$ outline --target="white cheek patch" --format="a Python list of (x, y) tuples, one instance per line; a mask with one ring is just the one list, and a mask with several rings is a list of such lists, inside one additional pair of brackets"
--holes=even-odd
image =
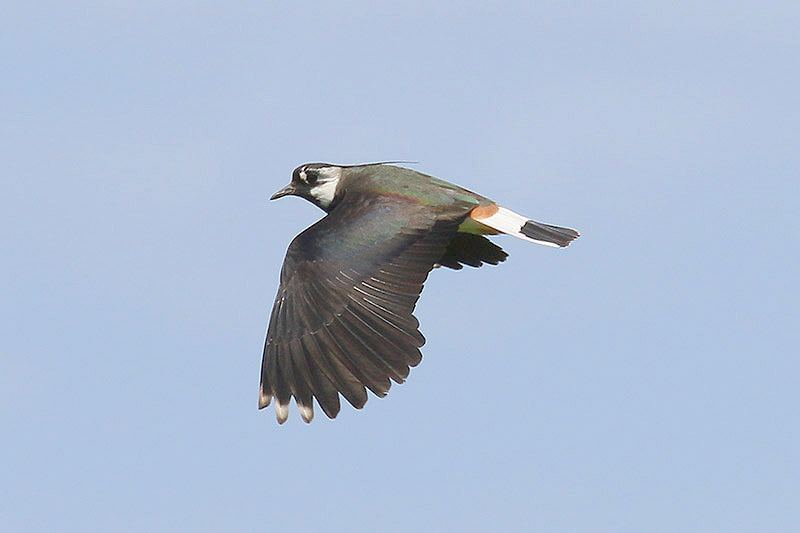
[(309, 193), (323, 208), (327, 208), (332, 202), (335, 196), (338, 183), (342, 175), (342, 167), (327, 167), (319, 168), (318, 171), (319, 180), (315, 185), (310, 188)]
[(318, 182), (314, 187), (309, 190), (309, 194), (323, 207), (328, 207), (334, 199), (339, 179), (330, 179), (332, 180), (322, 181)]

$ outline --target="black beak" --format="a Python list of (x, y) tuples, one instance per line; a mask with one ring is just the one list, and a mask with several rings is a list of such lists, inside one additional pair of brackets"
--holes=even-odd
[(271, 196), (269, 200), (274, 200), (285, 196), (294, 194), (297, 191), (291, 183), (290, 184), (281, 189)]

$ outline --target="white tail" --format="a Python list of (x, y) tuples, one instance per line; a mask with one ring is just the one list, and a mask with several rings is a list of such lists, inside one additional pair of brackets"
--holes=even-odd
[[(508, 209), (498, 206), (497, 211), (490, 215), (479, 218), (475, 216), (471, 216), (475, 221), (494, 230), (531, 242), (551, 247), (565, 247), (580, 234), (573, 229), (545, 224), (533, 221)], [(482, 214), (488, 210), (483, 210)]]

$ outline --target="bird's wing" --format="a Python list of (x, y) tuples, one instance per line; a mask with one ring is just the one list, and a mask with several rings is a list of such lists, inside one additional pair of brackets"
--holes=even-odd
[(275, 398), (278, 421), (282, 423), (287, 417), (290, 398), (294, 396), (303, 418), (308, 422), (313, 416), (313, 397), (330, 419), (339, 414), (339, 392), (356, 408), (362, 408), (367, 399), (365, 387), (381, 398), (388, 392), (392, 380), (400, 384), (421, 360), (420, 348), (426, 341), (418, 330), (418, 322), (412, 314), (428, 274), (443, 254), (465, 215), (438, 221), (429, 209), (409, 199), (396, 197), (367, 197), (351, 193), (327, 216), (297, 236), (289, 247), (281, 273), (281, 282), (271, 315), (262, 362), (259, 408), (265, 407)]

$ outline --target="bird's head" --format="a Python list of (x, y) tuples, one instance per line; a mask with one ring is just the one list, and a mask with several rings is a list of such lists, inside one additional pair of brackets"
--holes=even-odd
[(342, 175), (344, 167), (326, 163), (307, 163), (298, 167), (293, 171), (291, 183), (274, 194), (270, 199), (272, 200), (289, 195), (295, 195), (306, 199), (326, 211), (331, 206), (337, 191), (337, 186)]

